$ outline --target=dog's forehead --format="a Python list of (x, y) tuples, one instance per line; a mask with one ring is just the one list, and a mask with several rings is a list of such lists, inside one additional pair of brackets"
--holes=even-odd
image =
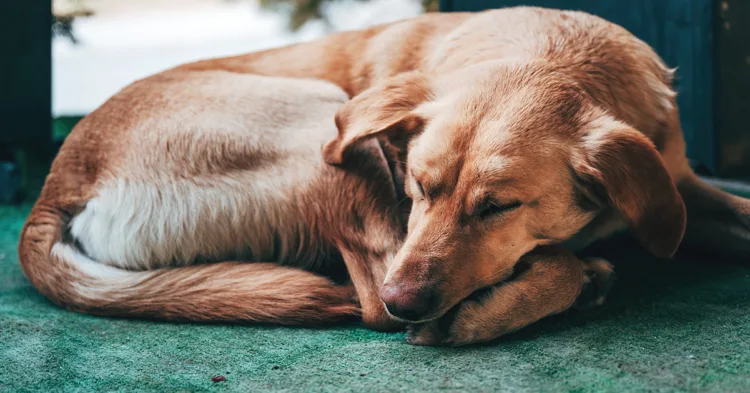
[(439, 166), (444, 167), (460, 165), (467, 160), (487, 160), (481, 165), (500, 167), (499, 163), (508, 161), (502, 157), (508, 153), (515, 153), (516, 148), (524, 144), (516, 133), (510, 132), (511, 128), (504, 119), (483, 118), (481, 113), (454, 112), (438, 114), (430, 120), (425, 130), (410, 148), (410, 155), (430, 166)]
[(458, 124), (452, 124), (436, 127), (434, 132), (424, 134), (410, 151), (412, 170), (434, 179), (459, 181), (459, 177), (469, 177), (476, 180), (483, 180), (500, 179), (515, 168), (523, 165), (523, 157), (516, 155), (516, 149), (504, 147), (513, 145), (512, 141), (493, 140), (479, 143), (471, 126)]
[(497, 89), (480, 89), (471, 94), (453, 94), (421, 109), (429, 120), (424, 131), (411, 147), (409, 155), (414, 157), (413, 163), (423, 172), (431, 172), (431, 177), (444, 179), (449, 178), (458, 180), (459, 173), (472, 178), (480, 177), (501, 179), (509, 173), (526, 173), (529, 167), (542, 167), (558, 160), (562, 134), (567, 133), (578, 109), (577, 102), (559, 102), (567, 95), (534, 86), (522, 86), (512, 90), (512, 94), (497, 100), (492, 94)]
[(439, 115), (431, 119), (426, 129), (409, 149), (409, 160), (412, 169), (434, 179), (439, 179), (443, 182), (452, 183), (457, 177), (470, 153), (469, 149), (473, 131), (471, 125), (459, 122), (450, 116)]

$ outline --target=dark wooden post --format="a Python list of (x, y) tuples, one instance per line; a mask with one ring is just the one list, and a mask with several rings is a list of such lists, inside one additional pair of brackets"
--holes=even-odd
[(750, 0), (723, 0), (716, 3), (718, 17), (715, 26), (716, 62), (716, 103), (715, 107), (718, 150), (718, 173), (723, 176), (750, 180), (750, 123), (747, 118), (750, 113)]
[(0, 159), (4, 173), (0, 177), (0, 194), (0, 198), (7, 198), (15, 182), (12, 167), (19, 164), (24, 179), (29, 179), (28, 173), (32, 171), (45, 171), (52, 155), (51, 120), (51, 0), (2, 0), (0, 4)]

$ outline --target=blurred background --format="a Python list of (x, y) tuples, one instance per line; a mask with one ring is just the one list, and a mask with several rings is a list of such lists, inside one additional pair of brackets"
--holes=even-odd
[(359, 28), (414, 16), (423, 11), (419, 0), (376, 0), (365, 2), (353, 0), (95, 0), (54, 0), (53, 9), (56, 20), (52, 45), (52, 111), (54, 116), (76, 116), (94, 109), (119, 89), (137, 79), (177, 65), (205, 58), (228, 56), (317, 38), (329, 32)]
[(0, 5), (0, 154), (0, 202), (13, 202), (34, 196), (59, 145), (77, 121), (123, 87), (140, 78), (183, 63), (206, 58), (232, 55), (314, 39), (335, 31), (355, 29), (415, 16), (424, 12), (474, 11), (518, 5), (532, 5), (588, 11), (620, 24), (653, 46), (671, 67), (678, 67), (677, 88), (684, 130), (693, 166), (702, 174), (729, 180), (728, 187), (744, 187), (744, 181), (750, 179), (750, 130), (742, 115), (750, 109), (750, 1), (744, 0), (408, 0), (52, 0), (4, 1)]

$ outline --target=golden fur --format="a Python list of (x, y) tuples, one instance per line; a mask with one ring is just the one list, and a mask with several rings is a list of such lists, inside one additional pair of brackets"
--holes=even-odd
[[(329, 323), (360, 314), (368, 326), (388, 330), (409, 322), (409, 343), (424, 345), (460, 345), (492, 339), (567, 308), (601, 303), (613, 276), (606, 260), (580, 260), (570, 252), (627, 227), (655, 256), (671, 257), (686, 237), (688, 245), (749, 256), (750, 202), (702, 184), (688, 167), (670, 71), (649, 47), (622, 28), (585, 13), (520, 7), (479, 13), (433, 14), (364, 30), (335, 34), (309, 43), (181, 66), (132, 84), (82, 121), (65, 142), (23, 232), (19, 250), (23, 270), (39, 290), (63, 307), (96, 314), (207, 321), (223, 320), (301, 324)], [(586, 285), (596, 287), (595, 299), (578, 299)], [(726, 236), (706, 237), (706, 227)]]

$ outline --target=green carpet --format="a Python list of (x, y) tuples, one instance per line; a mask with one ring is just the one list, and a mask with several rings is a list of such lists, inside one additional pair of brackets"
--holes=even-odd
[[(405, 344), (404, 334), (378, 334), (354, 325), (321, 330), (267, 327), (173, 324), (99, 318), (61, 311), (36, 292), (24, 278), (17, 263), (16, 240), (29, 207), (0, 207), (0, 392), (114, 391), (279, 391), (302, 392), (329, 391), (540, 391), (601, 392), (681, 391), (750, 392), (750, 268), (729, 264), (716, 258), (683, 257), (670, 262), (652, 260), (628, 239), (617, 239), (591, 252), (609, 257), (616, 266), (619, 278), (606, 305), (590, 312), (571, 312), (551, 318), (490, 345), (456, 349), (415, 347)], [(226, 376), (224, 382), (212, 382), (212, 376)]]

